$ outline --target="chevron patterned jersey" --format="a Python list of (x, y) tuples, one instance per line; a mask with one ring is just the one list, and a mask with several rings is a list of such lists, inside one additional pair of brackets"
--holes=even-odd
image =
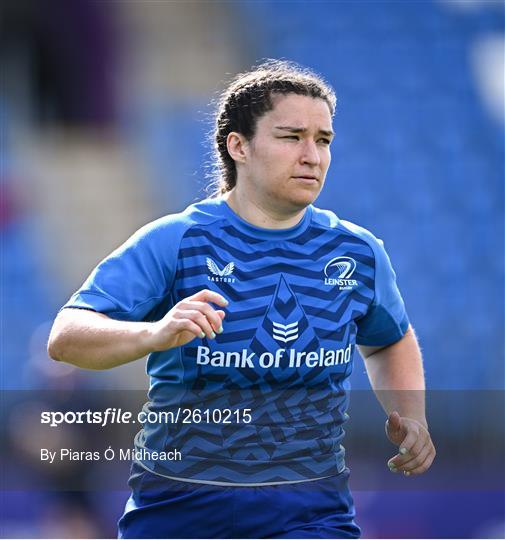
[[(120, 320), (155, 321), (163, 317), (177, 302), (205, 288), (218, 292), (228, 300), (223, 332), (213, 340), (196, 338), (183, 347), (150, 354), (147, 365), (151, 383), (145, 410), (154, 421), (146, 422), (134, 441), (141, 465), (158, 474), (187, 481), (220, 484), (268, 484), (305, 481), (337, 474), (345, 468), (342, 441), (355, 344), (378, 346), (397, 342), (407, 330), (408, 320), (391, 265), (381, 242), (365, 229), (339, 219), (332, 213), (309, 206), (298, 226), (285, 230), (260, 229), (239, 218), (222, 199), (209, 199), (191, 206), (179, 214), (167, 216), (142, 228), (100, 264), (64, 307), (90, 309)], [(177, 449), (183, 457), (178, 460), (163, 459), (164, 452)]]

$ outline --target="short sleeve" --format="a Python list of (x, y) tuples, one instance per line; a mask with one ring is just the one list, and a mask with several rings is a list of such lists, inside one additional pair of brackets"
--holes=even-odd
[(407, 330), (409, 322), (404, 303), (396, 282), (396, 276), (382, 242), (369, 233), (371, 238), (367, 240), (373, 250), (375, 259), (375, 296), (367, 312), (358, 322), (358, 331), (356, 340), (359, 345), (372, 346), (385, 346), (393, 343), (401, 339)]
[(134, 321), (141, 321), (164, 299), (171, 289), (176, 271), (178, 250), (182, 236), (187, 227), (177, 216), (168, 216), (143, 227), (101, 262), (93, 271), (81, 287), (62, 308), (76, 308), (87, 309), (102, 313), (114, 319)]

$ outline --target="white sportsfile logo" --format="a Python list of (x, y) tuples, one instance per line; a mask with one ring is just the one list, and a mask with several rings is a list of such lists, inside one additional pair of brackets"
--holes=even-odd
[(210, 281), (225, 282), (234, 282), (236, 278), (229, 277), (233, 272), (235, 268), (235, 263), (233, 262), (228, 263), (222, 270), (220, 269), (214, 260), (207, 256), (206, 261), (207, 267), (212, 275), (207, 276)]
[[(338, 285), (340, 290), (349, 290), (358, 285), (357, 281), (354, 279), (350, 279), (356, 269), (356, 262), (353, 258), (345, 256), (338, 256), (329, 261), (326, 265), (324, 269), (325, 278), (324, 283), (327, 285)], [(330, 276), (335, 275), (335, 268), (338, 274), (336, 278)]]
[(285, 343), (296, 340), (299, 336), (298, 335), (298, 322), (296, 322), (285, 325), (278, 323), (272, 321), (273, 325), (273, 333), (272, 335), (275, 340)]

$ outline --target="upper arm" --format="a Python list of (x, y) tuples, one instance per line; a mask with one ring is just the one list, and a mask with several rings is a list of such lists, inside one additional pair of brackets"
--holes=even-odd
[(374, 298), (365, 315), (357, 321), (358, 330), (357, 337), (357, 342), (362, 348), (364, 354), (368, 356), (378, 350), (401, 340), (406, 333), (409, 326), (409, 321), (403, 299), (398, 288), (395, 273), (382, 242), (369, 233), (368, 241), (373, 250), (375, 259)]
[(399, 340), (387, 345), (374, 346), (358, 345), (358, 349), (361, 355), (365, 360), (377, 352), (381, 350), (396, 344), (403, 340), (408, 339), (409, 334), (415, 335), (414, 334), (412, 327), (409, 325), (405, 333)]
[(131, 321), (142, 321), (166, 296), (171, 289), (175, 274), (179, 244), (185, 229), (177, 219), (162, 219), (147, 225), (138, 231), (121, 246), (104, 259), (93, 271), (81, 287), (63, 307), (89, 310), (103, 314), (115, 319)]
[(93, 327), (103, 319), (110, 319), (106, 315), (86, 309), (65, 308), (60, 310), (53, 323), (48, 340), (47, 350), (50, 357), (56, 359), (60, 358), (59, 350), (64, 342), (68, 342), (69, 338), (71, 341), (76, 334), (88, 328)]
[(56, 339), (62, 337), (67, 333), (71, 331), (79, 330), (79, 328), (89, 327), (94, 322), (109, 318), (104, 314), (87, 309), (71, 308), (62, 308), (54, 320), (49, 339), (49, 343), (56, 341)]
[(383, 346), (372, 346), (358, 345), (358, 349), (363, 359), (365, 359), (382, 349), (385, 347)]
[(55, 323), (66, 324), (76, 322), (103, 319), (108, 319), (109, 317), (102, 313), (89, 309), (84, 308), (64, 307), (59, 312), (55, 320)]

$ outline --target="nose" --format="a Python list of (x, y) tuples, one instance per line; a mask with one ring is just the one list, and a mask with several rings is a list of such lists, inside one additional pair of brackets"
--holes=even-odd
[(321, 157), (318, 150), (316, 142), (312, 140), (306, 139), (301, 147), (302, 151), (300, 157), (301, 163), (310, 165), (315, 166), (319, 165), (321, 161)]

